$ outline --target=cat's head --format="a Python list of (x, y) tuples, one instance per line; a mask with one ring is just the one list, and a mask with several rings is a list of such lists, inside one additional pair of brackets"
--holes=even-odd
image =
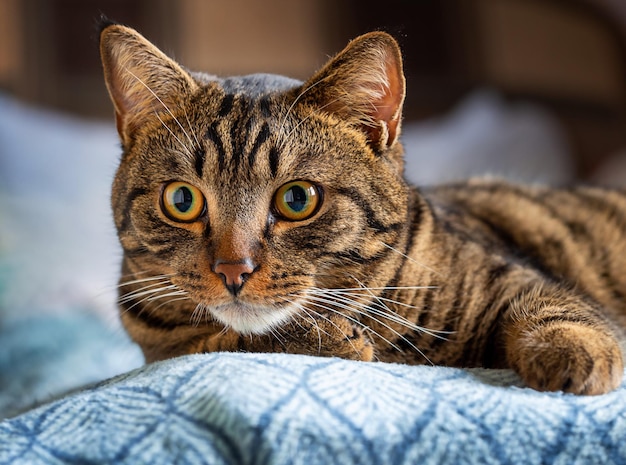
[[(393, 37), (379, 31), (356, 38), (305, 83), (278, 76), (263, 75), (223, 78), (187, 71), (135, 31), (120, 25), (109, 25), (102, 30), (100, 45), (106, 83), (114, 105), (123, 154), (113, 187), (112, 202), (117, 229), (125, 254), (125, 273), (121, 283), (141, 282), (135, 305), (145, 305), (147, 314), (188, 320), (200, 311), (241, 333), (262, 333), (296, 316), (332, 311), (340, 302), (329, 303), (319, 289), (368, 289), (362, 293), (364, 302), (392, 282), (407, 239), (408, 189), (403, 180), (402, 146), (398, 142), (405, 85), (399, 48)], [(165, 282), (160, 294), (150, 294), (150, 287)]]

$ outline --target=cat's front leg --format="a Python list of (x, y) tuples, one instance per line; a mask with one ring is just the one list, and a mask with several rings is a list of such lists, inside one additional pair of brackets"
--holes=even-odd
[(327, 316), (307, 316), (275, 329), (263, 335), (243, 335), (229, 329), (198, 339), (189, 346), (188, 353), (216, 352), (221, 351), (236, 352), (286, 353), (344, 358), (353, 360), (370, 361), (374, 359), (374, 350), (372, 342), (362, 328), (345, 318), (337, 315)]
[(617, 336), (610, 324), (598, 311), (591, 302), (557, 291), (551, 293), (541, 286), (520, 296), (512, 302), (511, 313), (507, 319), (504, 341), (508, 364), (517, 371), (528, 386), (543, 391), (561, 391), (578, 394), (598, 395), (611, 391), (620, 385), (623, 373), (623, 358)]
[(282, 334), (288, 334), (284, 341), (288, 352), (331, 357), (338, 357), (352, 360), (369, 361), (374, 360), (374, 345), (362, 327), (342, 316), (335, 314), (317, 316), (309, 315), (298, 320), (290, 323), (288, 328), (284, 328)]

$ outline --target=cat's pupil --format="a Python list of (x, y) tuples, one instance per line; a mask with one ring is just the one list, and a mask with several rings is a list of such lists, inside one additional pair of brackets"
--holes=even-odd
[(193, 202), (193, 195), (191, 191), (186, 187), (181, 187), (177, 189), (173, 196), (173, 202), (177, 210), (182, 213), (186, 213), (192, 206)]
[(308, 200), (307, 193), (305, 189), (299, 186), (293, 186), (287, 190), (284, 195), (284, 200), (287, 205), (295, 212), (300, 212), (305, 209)]

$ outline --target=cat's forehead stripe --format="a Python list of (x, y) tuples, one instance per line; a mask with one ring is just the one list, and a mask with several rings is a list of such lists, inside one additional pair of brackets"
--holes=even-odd
[[(217, 157), (218, 172), (223, 172), (228, 169), (235, 170), (247, 165), (250, 169), (258, 162), (257, 156), (261, 148), (270, 138), (271, 133), (268, 121), (263, 121), (258, 131), (253, 130), (257, 121), (255, 117), (258, 109), (263, 119), (264, 107), (270, 105), (265, 98), (257, 101), (246, 96), (228, 94), (221, 100), (219, 114), (223, 116), (211, 124), (205, 132), (205, 137), (212, 145)], [(277, 148), (273, 147), (268, 151), (268, 157), (267, 161), (272, 177), (275, 177), (278, 171), (279, 155)], [(196, 172), (200, 178), (205, 171), (206, 155), (205, 151), (197, 151), (195, 158), (195, 166)], [(246, 154), (246, 147), (250, 148)]]
[(206, 160), (206, 152), (204, 148), (198, 147), (194, 153), (195, 162), (194, 163), (194, 167), (198, 177), (202, 178), (205, 164)]
[(222, 118), (226, 117), (232, 110), (235, 97), (235, 94), (226, 94), (222, 100), (218, 114), (219, 117)]
[(277, 174), (278, 170), (279, 162), (279, 152), (277, 148), (273, 146), (268, 152), (268, 160), (272, 177), (275, 178)]
[(253, 166), (255, 162), (257, 153), (264, 142), (268, 139), (270, 135), (270, 131), (268, 123), (264, 122), (254, 141), (252, 148), (248, 155), (248, 161), (250, 166)]
[(217, 153), (219, 170), (222, 171), (225, 169), (226, 163), (226, 155), (224, 145), (217, 129), (217, 123), (213, 123), (207, 130), (205, 134), (206, 139), (210, 141), (214, 146)]

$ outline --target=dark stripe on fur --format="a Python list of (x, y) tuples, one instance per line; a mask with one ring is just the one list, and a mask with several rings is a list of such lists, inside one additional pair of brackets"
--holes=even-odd
[(360, 251), (352, 249), (350, 250), (339, 252), (326, 252), (322, 255), (327, 256), (331, 256), (335, 258), (343, 261), (347, 261), (353, 263), (357, 263), (361, 265), (371, 264), (377, 262), (386, 257), (393, 252), (390, 248), (386, 248), (381, 252), (376, 254), (370, 257), (366, 257), (361, 254)]
[(177, 274), (181, 277), (190, 279), (195, 280), (201, 280), (202, 278), (202, 274), (196, 272), (190, 271), (186, 271), (182, 270), (184, 271), (179, 271)]
[(404, 222), (397, 223), (393, 223), (390, 225), (385, 225), (377, 218), (375, 213), (371, 206), (361, 195), (355, 188), (339, 188), (338, 193), (349, 198), (362, 209), (365, 214), (367, 220), (368, 226), (378, 232), (383, 233), (399, 229), (404, 225)]
[(278, 171), (279, 161), (279, 153), (277, 148), (273, 147), (269, 149), (268, 158), (268, 159), (271, 175), (274, 179), (276, 176)]
[(149, 253), (150, 253), (148, 249), (147, 248), (143, 246), (138, 246), (140, 247), (132, 248), (123, 248), (125, 256), (129, 257), (130, 258), (135, 258), (144, 256)]
[(263, 144), (268, 139), (270, 134), (269, 127), (268, 123), (266, 121), (262, 126), (255, 140), (248, 156), (248, 162), (249, 166), (253, 166), (256, 160), (257, 154), (260, 148)]
[(596, 211), (601, 211), (613, 222), (620, 228), (626, 228), (626, 197), (619, 191), (612, 192), (618, 194), (622, 197), (623, 205), (615, 203), (604, 197), (599, 197), (592, 192), (583, 190), (578, 190), (575, 193), (579, 200), (581, 200), (588, 205), (591, 210)]
[(235, 95), (233, 94), (226, 94), (222, 100), (220, 108), (218, 112), (218, 117), (222, 118), (226, 117), (232, 110), (235, 97)]
[(243, 147), (245, 139), (245, 135), (242, 133), (241, 126), (238, 122), (231, 122), (230, 135), (231, 154), (230, 163), (231, 169), (235, 169), (241, 165), (241, 161), (243, 154)]
[(194, 153), (195, 161), (194, 166), (196, 173), (201, 179), (203, 175), (206, 153), (203, 148), (197, 148)]
[(152, 254), (159, 259), (164, 260), (176, 257), (179, 251), (179, 247), (175, 245), (171, 245), (160, 249), (152, 251)]
[(417, 325), (423, 328), (428, 328), (428, 322), (433, 315), (433, 304), (435, 297), (435, 293), (440, 292), (440, 289), (433, 287), (429, 287), (424, 290), (424, 296), (423, 296), (421, 312), (418, 318)]
[(219, 171), (224, 171), (226, 163), (226, 154), (224, 148), (223, 143), (217, 130), (217, 123), (213, 123), (206, 132), (205, 137), (214, 144), (217, 151)]
[(466, 278), (468, 277), (468, 273), (462, 273), (459, 279), (459, 281), (455, 286), (455, 296), (451, 307), (451, 311), (461, 313), (465, 310), (464, 309), (468, 295), (465, 288)]
[[(411, 198), (409, 210), (413, 212), (413, 216), (409, 219), (409, 229), (404, 247), (398, 250), (403, 254), (401, 262), (397, 268), (393, 277), (386, 283), (384, 287), (391, 288), (396, 287), (403, 274), (405, 265), (408, 259), (408, 256), (419, 233), (422, 223), (422, 218), (423, 214), (421, 205), (414, 205), (415, 198)], [(397, 291), (392, 289), (387, 289), (381, 293), (382, 297), (396, 300), (393, 296), (397, 294)], [(414, 282), (409, 285), (418, 285), (418, 282)]]
[(431, 343), (427, 345), (429, 353), (434, 357), (441, 346), (450, 343), (454, 344), (455, 342), (452, 338), (455, 333), (458, 329), (456, 325), (456, 320), (447, 320), (442, 330), (444, 332), (438, 337), (431, 336), (433, 339)]
[(149, 327), (167, 331), (171, 331), (181, 326), (186, 326), (186, 323), (181, 324), (168, 321), (156, 316), (149, 311), (149, 309), (145, 309), (142, 304), (138, 304), (132, 301), (128, 301), (120, 302), (120, 306), (122, 310), (122, 313), (129, 315)]
[(511, 263), (506, 263), (494, 264), (489, 270), (487, 276), (487, 283), (493, 284), (499, 279), (505, 276), (509, 272), (511, 268)]
[(127, 230), (130, 224), (131, 220), (130, 213), (133, 203), (137, 198), (141, 196), (146, 195), (147, 191), (143, 188), (133, 188), (130, 192), (126, 197), (126, 201), (122, 211), (123, 211), (123, 218), (121, 224), (118, 226), (120, 234)]
[(231, 146), (231, 169), (236, 170), (243, 167), (242, 162), (244, 158), (245, 147), (250, 135), (254, 121), (251, 115), (252, 107), (252, 101), (241, 96), (237, 100), (238, 107), (236, 113), (239, 115), (238, 118), (231, 118), (231, 128), (230, 132)]
[(259, 107), (262, 117), (267, 118), (269, 118), (273, 116), (271, 109), (270, 100), (267, 96), (266, 97), (262, 97), (259, 101)]
[[(496, 311), (489, 323), (489, 328), (481, 333), (479, 338), (478, 333), (475, 342), (468, 352), (473, 356), (465, 358), (474, 365), (481, 363), (486, 367), (496, 367), (496, 361), (501, 358), (501, 350), (498, 331), (501, 327), (501, 321), (504, 316), (510, 309), (510, 300), (501, 308)], [(474, 320), (478, 323), (482, 321), (483, 325), (475, 324), (474, 331), (478, 332), (482, 326), (488, 321), (485, 316), (481, 314)], [(478, 358), (481, 353), (478, 349), (478, 341), (484, 341), (485, 343), (482, 354), (482, 360), (479, 361)], [(485, 313), (490, 309), (486, 307)]]
[[(593, 256), (595, 263), (590, 264), (599, 269), (598, 273), (610, 290), (614, 298), (618, 302), (622, 302), (626, 299), (626, 295), (619, 290), (621, 286), (618, 279), (611, 272), (611, 245), (607, 244), (601, 243), (589, 233), (587, 224), (578, 224), (574, 225), (577, 230), (584, 229), (585, 241), (596, 246), (592, 250), (597, 253)], [(585, 203), (589, 209), (595, 212), (601, 211), (607, 217), (608, 221), (613, 223), (619, 229), (624, 229), (626, 226), (626, 212), (623, 205), (611, 201), (602, 197), (598, 197), (591, 192), (581, 191), (575, 191), (577, 200)], [(616, 193), (621, 195), (621, 191)]]
[[(509, 231), (492, 222), (489, 218), (480, 217), (481, 222), (490, 229), (494, 236), (496, 236), (502, 243), (508, 252), (514, 257), (536, 269), (548, 276), (553, 277), (553, 273), (543, 263), (542, 254), (535, 251), (528, 250), (524, 253), (517, 242), (513, 237)], [(562, 248), (561, 244), (557, 244), (555, 241), (545, 240), (547, 245), (550, 241), (552, 247), (558, 247)]]
[(579, 314), (571, 314), (564, 312), (562, 313), (548, 316), (532, 320), (533, 325), (542, 326), (548, 326), (552, 323), (565, 323), (586, 324), (590, 326), (595, 326), (592, 324), (596, 321), (588, 319), (590, 318), (585, 318)]

